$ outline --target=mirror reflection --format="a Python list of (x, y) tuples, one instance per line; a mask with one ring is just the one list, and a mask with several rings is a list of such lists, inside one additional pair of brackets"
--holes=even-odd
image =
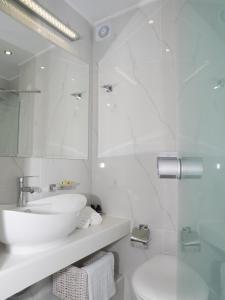
[(0, 20), (3, 25), (0, 29), (0, 156), (38, 157), (84, 159), (88, 158), (88, 109), (89, 87), (89, 66), (66, 51), (53, 45), (48, 41), (31, 30), (25, 27), (3, 13), (0, 13)]

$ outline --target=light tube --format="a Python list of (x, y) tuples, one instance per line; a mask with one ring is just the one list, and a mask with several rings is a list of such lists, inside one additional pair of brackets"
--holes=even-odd
[(18, 3), (23, 5), (24, 7), (28, 9), (37, 16), (42, 19), (51, 26), (60, 32), (68, 38), (73, 41), (79, 39), (79, 34), (64, 24), (58, 19), (49, 12), (44, 8), (36, 2), (32, 0), (17, 0)]

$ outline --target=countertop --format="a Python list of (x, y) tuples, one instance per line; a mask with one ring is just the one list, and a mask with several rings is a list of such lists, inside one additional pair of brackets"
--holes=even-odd
[(102, 224), (90, 227), (87, 229), (79, 229), (75, 231), (58, 245), (53, 248), (46, 251), (28, 255), (17, 255), (6, 252), (3, 247), (0, 250), (0, 300), (3, 300), (48, 276), (99, 250), (129, 234), (130, 230), (130, 224), (129, 220), (108, 216), (104, 216)]

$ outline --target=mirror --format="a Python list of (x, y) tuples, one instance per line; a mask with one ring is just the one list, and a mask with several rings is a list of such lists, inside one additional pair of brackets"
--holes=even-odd
[(0, 156), (38, 157), (55, 158), (88, 159), (88, 111), (89, 89), (89, 65), (74, 56), (65, 50), (54, 45), (40, 35), (16, 21), (2, 12), (0, 12), (0, 133)]

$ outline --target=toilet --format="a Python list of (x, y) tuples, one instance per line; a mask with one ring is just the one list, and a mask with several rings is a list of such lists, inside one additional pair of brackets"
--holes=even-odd
[[(135, 293), (138, 300), (203, 300), (208, 300), (209, 290), (206, 284), (200, 276), (191, 268), (187, 265), (180, 261), (174, 256), (164, 255), (157, 255), (145, 263), (136, 270), (133, 276), (132, 281), (133, 288)], [(179, 299), (178, 299), (177, 294), (177, 290), (176, 286), (177, 280), (177, 266), (179, 269), (178, 273), (180, 277), (180, 281), (182, 285), (181, 289), (183, 290), (179, 289)]]

